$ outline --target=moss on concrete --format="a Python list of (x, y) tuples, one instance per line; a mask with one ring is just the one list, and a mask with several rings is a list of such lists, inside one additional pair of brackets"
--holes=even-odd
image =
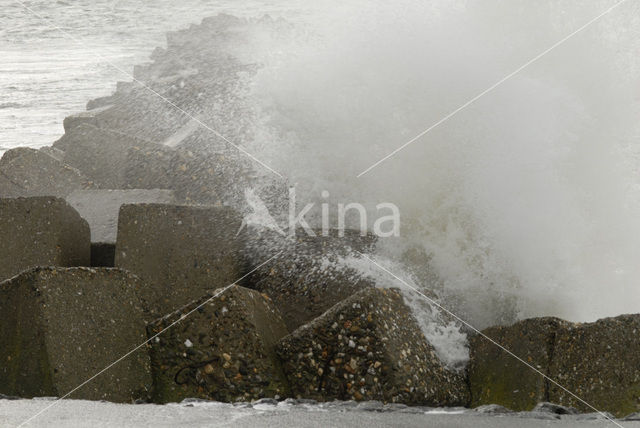
[[(514, 410), (523, 411), (532, 410), (538, 402), (548, 401), (547, 381), (540, 375), (480, 335), (472, 337), (470, 344), (470, 362), (468, 370), (472, 407), (488, 404), (498, 404)], [(556, 318), (534, 318), (521, 321), (507, 327), (492, 327), (484, 330), (483, 333), (546, 375), (553, 356), (553, 346), (557, 329), (566, 322)]]

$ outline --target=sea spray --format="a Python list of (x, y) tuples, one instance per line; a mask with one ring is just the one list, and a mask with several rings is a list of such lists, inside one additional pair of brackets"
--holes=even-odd
[[(403, 217), (402, 238), (377, 245), (380, 255), (395, 261), (402, 270), (430, 272), (431, 277), (417, 277), (416, 284), (428, 289), (436, 286), (443, 303), (478, 327), (513, 321), (516, 317), (550, 315), (581, 321), (637, 310), (635, 285), (640, 276), (635, 247), (640, 237), (640, 218), (637, 143), (638, 127), (637, 62), (632, 53), (639, 43), (632, 33), (637, 6), (629, 4), (580, 33), (414, 143), (358, 179), (356, 175), (606, 9), (611, 2), (550, 2), (547, 8), (525, 2), (404, 2), (390, 4), (385, 2), (350, 3), (334, 9), (318, 7), (317, 15), (280, 33), (281, 24), (256, 26), (252, 36), (265, 50), (253, 52), (259, 67), (248, 94), (255, 117), (254, 139), (246, 145), (297, 186), (299, 199), (320, 202), (320, 190), (329, 190), (334, 203), (358, 200), (371, 207), (381, 200), (397, 203)], [(416, 251), (425, 257), (408, 257)]]
[[(321, 190), (329, 191), (331, 206), (357, 201), (373, 212), (380, 201), (396, 203), (402, 214), (401, 238), (378, 242), (375, 260), (388, 260), (391, 271), (423, 289), (433, 291), (444, 305), (479, 328), (525, 316), (554, 315), (580, 321), (637, 310), (639, 217), (638, 99), (638, 4), (627, 2), (360, 178), (358, 174), (611, 6), (613, 1), (485, 1), (417, 0), (331, 2), (292, 1), (286, 8), (257, 1), (247, 20), (227, 19), (235, 27), (227, 45), (214, 47), (225, 52), (210, 63), (217, 74), (210, 84), (214, 100), (189, 95), (206, 107), (199, 118), (286, 177), (282, 181), (203, 129), (203, 140), (211, 142), (216, 156), (223, 145), (227, 160), (234, 153), (234, 161), (220, 167), (229, 195), (220, 202), (249, 211), (244, 192), (255, 189), (273, 215), (288, 187), (296, 186), (300, 203), (322, 203)], [(81, 9), (58, 8), (52, 15), (63, 28), (75, 31)], [(10, 30), (15, 43), (37, 36), (29, 25)], [(95, 50), (95, 25), (90, 21), (78, 34)], [(239, 165), (256, 170), (250, 179), (234, 180)], [(46, 45), (60, 59), (69, 42)], [(165, 121), (170, 105), (157, 111), (158, 123)], [(83, 80), (83, 90), (95, 92), (96, 85)], [(8, 133), (2, 147), (19, 143)], [(379, 281), (382, 286), (398, 285), (388, 276)], [(189, 88), (190, 74), (177, 89)], [(192, 40), (209, 49), (209, 40)], [(320, 227), (320, 218), (311, 218), (310, 225)], [(78, 64), (90, 57), (80, 51)], [(99, 74), (95, 81), (114, 81)]]

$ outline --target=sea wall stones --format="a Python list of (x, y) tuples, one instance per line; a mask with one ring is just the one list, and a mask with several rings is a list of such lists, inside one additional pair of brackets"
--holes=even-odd
[[(609, 412), (619, 417), (640, 411), (640, 343), (637, 338), (640, 333), (640, 315), (624, 315), (613, 318), (602, 319), (592, 323), (576, 324), (564, 324), (557, 330), (553, 357), (550, 368), (550, 377), (583, 400), (600, 410)], [(549, 384), (549, 401), (576, 408), (582, 411), (591, 412), (595, 410), (556, 385)]]
[(171, 189), (175, 191), (177, 199), (181, 202), (184, 201), (183, 191), (175, 184), (176, 181), (175, 176), (180, 172), (174, 165), (174, 159), (179, 156), (174, 150), (158, 144), (145, 144), (131, 147), (128, 149), (124, 175), (125, 186), (130, 188), (139, 189), (152, 189), (156, 188)]
[(573, 323), (553, 318), (536, 318), (524, 320), (507, 327), (491, 327), (482, 332), (559, 384), (565, 389), (545, 378), (481, 336), (474, 337), (470, 342), (471, 358), (468, 370), (473, 406), (489, 404), (499, 404), (514, 410), (532, 410), (538, 402), (548, 401), (590, 412), (595, 409), (608, 412), (620, 417), (640, 410), (640, 345), (637, 340), (637, 335), (640, 330), (640, 315), (625, 315), (614, 318), (607, 318), (591, 323)]
[[(482, 336), (476, 335), (471, 339), (470, 348), (469, 380), (471, 387), (472, 407), (487, 404), (498, 404), (513, 410), (525, 411), (533, 409), (537, 403), (548, 400), (548, 382), (540, 375)], [(565, 322), (556, 318), (535, 318), (521, 321), (507, 327), (502, 326), (486, 328), (483, 333), (543, 373), (548, 373), (552, 357), (556, 331)]]
[[(53, 147), (60, 152), (64, 162), (90, 179), (93, 186), (100, 189), (173, 189), (177, 200), (183, 203), (213, 205), (232, 201), (237, 203), (242, 200), (241, 190), (249, 184), (250, 171), (247, 166), (228, 155), (229, 149), (221, 150), (205, 150), (208, 139), (200, 133), (199, 147), (181, 147), (173, 148), (151, 140), (145, 140), (117, 130), (98, 128), (88, 123), (80, 123), (68, 131)], [(3, 185), (0, 180), (0, 189), (7, 188), (6, 192), (16, 192), (9, 184)]]
[[(240, 149), (265, 136), (255, 135), (255, 106), (245, 90), (259, 66), (238, 54), (249, 29), (285, 29), (268, 18), (255, 22), (222, 15), (168, 36), (167, 48), (154, 51), (150, 63), (134, 68), (138, 82), (119, 82), (116, 94), (89, 102), (87, 111), (64, 119), (65, 135), (51, 148), (9, 150), (0, 161), (0, 197), (50, 196), (30, 199), (0, 200), (0, 279), (13, 277), (0, 286), (0, 395), (62, 395), (150, 337), (151, 345), (121, 362), (71, 397), (128, 402), (149, 396), (151, 386), (150, 363), (145, 351), (152, 352), (156, 402), (176, 401), (191, 397), (231, 401), (292, 395), (323, 400), (381, 400), (385, 402), (428, 405), (500, 404), (516, 410), (530, 410), (540, 401), (552, 401), (590, 411), (588, 406), (480, 336), (472, 339), (468, 376), (445, 368), (396, 290), (380, 290), (358, 267), (358, 252), (369, 252), (376, 240), (351, 233), (346, 237), (284, 237), (278, 234), (238, 235), (241, 219), (232, 209), (160, 205), (174, 202), (262, 209), (287, 214), (289, 182), (277, 179)], [(638, 316), (626, 316), (585, 324), (572, 324), (553, 318), (533, 319), (485, 330), (486, 334), (599, 409), (621, 415), (639, 410)], [(495, 296), (458, 309), (485, 324), (510, 322), (517, 313), (485, 315), (495, 306)], [(144, 278), (113, 269), (31, 268), (37, 265), (89, 265), (90, 232), (82, 214), (92, 227), (91, 266), (123, 266)], [(428, 253), (405, 253), (405, 257), (432, 286)], [(235, 286), (209, 303), (208, 298), (275, 254), (271, 263), (254, 272), (245, 283), (251, 290)], [(249, 189), (262, 204), (251, 205)], [(175, 198), (167, 192), (129, 189), (171, 189)], [(61, 199), (66, 197), (81, 215)], [(180, 322), (155, 338), (175, 321)], [(127, 205), (144, 201), (153, 205)]]
[(123, 205), (120, 209), (115, 260), (115, 266), (126, 269), (142, 277), (150, 286), (144, 299), (158, 317), (172, 312), (210, 291), (232, 283), (242, 277), (243, 263), (240, 251), (240, 242), (235, 238), (242, 222), (236, 212), (226, 207), (200, 207), (153, 204)]
[(70, 132), (75, 128), (83, 124), (87, 124), (91, 125), (95, 127), (101, 127), (101, 116), (104, 116), (104, 113), (113, 108), (113, 105), (105, 105), (100, 107), (88, 110), (84, 112), (77, 113), (69, 116), (64, 119), (63, 124), (65, 132)]
[[(267, 397), (286, 397), (288, 389), (274, 350), (275, 343), (287, 333), (286, 328), (274, 306), (267, 297), (255, 291), (233, 285), (217, 297), (211, 298), (225, 289), (217, 290), (186, 306), (179, 311), (148, 325), (148, 334), (151, 339), (151, 356), (154, 380), (154, 401), (160, 403), (180, 401), (187, 397), (210, 399), (227, 402), (252, 400)], [(190, 312), (189, 316), (154, 338), (158, 333)]]
[(77, 170), (42, 151), (29, 148), (18, 148), (7, 151), (0, 160), (0, 197), (56, 196), (63, 197), (77, 189), (86, 189), (92, 186), (88, 179)]
[[(143, 308), (135, 293), (143, 286), (137, 278), (123, 271), (112, 269), (64, 268), (34, 268), (0, 284), (0, 393), (22, 397), (63, 396), (146, 340)], [(146, 349), (142, 348), (71, 394), (69, 398), (126, 402), (147, 399), (151, 385), (150, 364)]]
[(248, 286), (267, 294), (278, 308), (290, 332), (319, 316), (337, 303), (365, 288), (373, 287), (373, 281), (363, 276), (361, 272), (345, 263), (349, 255), (354, 256), (352, 247), (360, 251), (366, 251), (375, 245), (375, 238), (371, 236), (360, 237), (356, 231), (348, 231), (347, 236), (341, 238), (335, 235), (310, 237), (303, 232), (294, 238), (283, 237), (276, 234), (268, 234), (262, 240), (251, 237), (246, 241), (255, 247), (247, 249), (248, 253), (261, 254), (253, 258), (260, 260), (278, 254), (268, 268), (258, 270), (248, 280)]
[(98, 128), (83, 122), (66, 134), (53, 146), (64, 151), (64, 162), (80, 171), (94, 183), (96, 187), (104, 189), (111, 189), (126, 188), (127, 180), (128, 150), (132, 147), (150, 145), (154, 144), (131, 136), (122, 132), (109, 129)]
[(9, 278), (30, 267), (39, 266), (90, 266), (90, 233), (88, 224), (79, 214), (62, 199), (51, 197), (34, 197), (32, 198), (0, 199), (0, 261), (0, 280)]
[(322, 400), (376, 400), (418, 405), (445, 406), (466, 405), (469, 397), (464, 375), (446, 369), (437, 357), (433, 348), (425, 338), (398, 290), (370, 288), (361, 291), (333, 307), (321, 316), (282, 339), (276, 349), (282, 361), (294, 397)]

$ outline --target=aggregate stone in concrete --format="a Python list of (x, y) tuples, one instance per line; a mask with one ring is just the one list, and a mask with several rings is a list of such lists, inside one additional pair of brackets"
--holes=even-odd
[[(285, 325), (269, 298), (255, 291), (237, 286), (233, 286), (215, 297), (222, 289), (195, 301), (169, 316), (148, 324), (148, 334), (151, 342), (151, 356), (155, 388), (154, 402), (178, 402), (186, 398), (198, 398), (229, 402), (253, 400), (265, 397), (286, 397), (288, 390), (280, 365), (274, 350), (275, 343), (287, 333)], [(156, 337), (158, 333), (177, 321), (175, 325)]]
[(268, 295), (280, 311), (290, 332), (319, 316), (331, 307), (361, 290), (375, 286), (373, 281), (362, 274), (359, 270), (344, 263), (349, 257), (360, 257), (354, 250), (367, 251), (375, 245), (375, 236), (360, 236), (358, 231), (347, 230), (344, 237), (337, 236), (337, 231), (333, 230), (326, 236), (322, 236), (321, 231), (316, 230), (318, 236), (309, 236), (302, 230), (295, 237), (283, 237), (273, 233), (256, 238), (255, 233), (248, 233), (247, 245), (254, 246), (246, 251), (260, 256), (254, 256), (257, 260), (265, 259), (270, 255), (278, 254), (274, 261), (264, 268), (257, 271), (248, 278), (248, 286)]
[(464, 375), (446, 368), (438, 358), (432, 346), (425, 338), (410, 310), (404, 303), (402, 293), (397, 289), (370, 288), (361, 291), (338, 304), (316, 319), (283, 338), (276, 348), (281, 360), (294, 397), (315, 399), (320, 401), (341, 400), (378, 400), (388, 403), (400, 403), (412, 405), (445, 406), (468, 405), (469, 395)]

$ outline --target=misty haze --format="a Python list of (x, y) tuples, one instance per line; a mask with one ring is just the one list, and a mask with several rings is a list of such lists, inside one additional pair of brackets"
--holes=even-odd
[(640, 426), (640, 56), (640, 5), (631, 0), (402, 0), (398, 1), (204, 0), (3, 0), (0, 28), (0, 426), (348, 426), (523, 427)]

